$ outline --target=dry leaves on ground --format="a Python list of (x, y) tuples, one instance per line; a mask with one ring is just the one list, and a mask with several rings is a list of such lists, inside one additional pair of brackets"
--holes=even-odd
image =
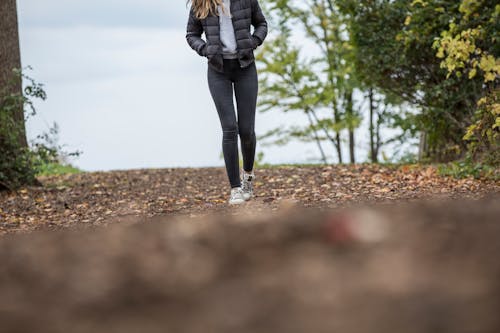
[(0, 234), (11, 232), (24, 232), (38, 229), (105, 225), (110, 221), (116, 221), (125, 216), (151, 216), (180, 214), (191, 216), (203, 215), (208, 212), (228, 212), (234, 214), (250, 209), (256, 212), (268, 209), (275, 210), (294, 202), (307, 207), (335, 207), (366, 202), (399, 202), (433, 197), (456, 198), (479, 198), (489, 193), (498, 193), (500, 186), (495, 182), (470, 179), (461, 180), (438, 176), (433, 167), (404, 166), (398, 167), (374, 165), (336, 166), (296, 166), (256, 169), (255, 197), (241, 206), (228, 207), (229, 186), (224, 167), (145, 169), (103, 172), (92, 172), (60, 176), (52, 176), (40, 178), (44, 186), (24, 188), (14, 193), (0, 193)]

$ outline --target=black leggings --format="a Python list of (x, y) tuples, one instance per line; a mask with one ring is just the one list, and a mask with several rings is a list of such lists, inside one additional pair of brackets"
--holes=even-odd
[[(256, 145), (256, 138), (254, 129), (256, 105), (258, 89), (258, 80), (255, 62), (244, 68), (240, 67), (238, 59), (224, 59), (224, 73), (219, 72), (208, 66), (207, 75), (209, 89), (215, 104), (219, 117), (222, 128), (222, 146), (226, 169), (231, 188), (241, 186), (239, 165), (238, 142), (238, 133), (240, 137), (243, 162), (243, 169), (248, 172), (253, 170)], [(237, 114), (238, 120), (236, 120), (234, 103), (233, 102), (233, 82), (234, 84), (234, 92), (237, 104)]]

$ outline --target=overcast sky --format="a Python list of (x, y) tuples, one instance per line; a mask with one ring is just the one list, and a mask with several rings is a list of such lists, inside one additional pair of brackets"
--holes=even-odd
[[(60, 143), (67, 145), (67, 151), (80, 150), (84, 153), (73, 163), (84, 170), (102, 170), (158, 167), (175, 167), (224, 166), (221, 151), (222, 132), (215, 107), (209, 93), (206, 76), (207, 66), (206, 59), (199, 56), (188, 46), (185, 37), (188, 10), (184, 0), (18, 0), (22, 64), (34, 68), (28, 74), (44, 85), (49, 99), (36, 103), (38, 115), (27, 123), (29, 139), (46, 130), (54, 120), (60, 127)], [(304, 162), (319, 158), (319, 153), (315, 144), (291, 143), (284, 147), (262, 147), (258, 141), (257, 152), (264, 152), (264, 163)], [(307, 120), (304, 116), (275, 112), (256, 114), (256, 134), (260, 135), (270, 129), (283, 124), (301, 123)], [(333, 156), (332, 148), (328, 145), (329, 155)], [(272, 36), (272, 24), (269, 29)]]

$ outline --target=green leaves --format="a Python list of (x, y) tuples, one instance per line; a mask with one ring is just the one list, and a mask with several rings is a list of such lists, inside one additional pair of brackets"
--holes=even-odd
[[(37, 184), (36, 175), (49, 164), (60, 163), (61, 158), (67, 156), (78, 156), (81, 152), (77, 151), (68, 153), (63, 151), (63, 146), (59, 145), (57, 141), (58, 127), (56, 123), (50, 128), (49, 132), (40, 134), (31, 143), (31, 147), (25, 147), (19, 138), (24, 129), (24, 120), (37, 114), (33, 104), (33, 99), (46, 99), (46, 94), (42, 85), (36, 82), (20, 70), (13, 70), (13, 78), (22, 77), (26, 84), (22, 93), (10, 93), (10, 87), (6, 86), (4, 91), (0, 92), (0, 189), (15, 189), (23, 185)], [(15, 115), (20, 108), (24, 111), (24, 119), (18, 119)], [(13, 79), (13, 84), (17, 81)]]
[(491, 1), (469, 0), (458, 1), (447, 0), (431, 1), (418, 0), (410, 2), (406, 0), (385, 1), (361, 0), (357, 6), (351, 7), (352, 23), (352, 40), (356, 51), (355, 58), (356, 69), (362, 81), (369, 83), (387, 95), (394, 96), (417, 107), (420, 111), (420, 116), (414, 119), (418, 128), (427, 133), (429, 148), (427, 154), (434, 160), (452, 159), (460, 157), (465, 153), (467, 146), (463, 139), (467, 129), (474, 121), (474, 112), (476, 101), (489, 92), (488, 84), (498, 80), (498, 64), (492, 55), (499, 53), (498, 44), (490, 42), (498, 39), (498, 20), (490, 20), (498, 14)]
[[(267, 86), (267, 111), (278, 107), (285, 111), (297, 111), (310, 115), (307, 127), (318, 129), (318, 141), (327, 138), (335, 147), (341, 160), (340, 143), (345, 132), (357, 127), (363, 114), (357, 105), (351, 110), (346, 98), (352, 90), (357, 94), (372, 88), (391, 105), (406, 105), (399, 115), (392, 112), (380, 115), (386, 124), (398, 125), (403, 137), (424, 132), (427, 139), (424, 154), (433, 160), (442, 161), (463, 157), (470, 142), (463, 139), (468, 127), (477, 122), (476, 101), (491, 93), (493, 87), (498, 85), (500, 74), (500, 36), (500, 6), (484, 0), (396, 0), (392, 1), (378, 0), (311, 0), (291, 1), (268, 0), (279, 23), (276, 43), (266, 50), (265, 71), (273, 79), (261, 81)], [(301, 45), (289, 46), (290, 28), (297, 30), (302, 27), (308, 40), (320, 49), (321, 55), (305, 61), (301, 57)], [(487, 129), (482, 132), (486, 138), (495, 138), (497, 118), (488, 118)], [(324, 120), (318, 114), (329, 109), (331, 117)], [(419, 110), (416, 116), (407, 110)]]
[[(273, 109), (283, 112), (295, 111), (304, 113), (309, 121), (304, 126), (303, 131), (293, 131), (294, 135), (301, 140), (316, 140), (319, 149), (323, 155), (322, 141), (327, 141), (332, 144), (338, 155), (338, 160), (342, 163), (341, 142), (341, 133), (348, 129), (352, 131), (361, 121), (354, 121), (354, 115), (360, 112), (352, 112), (347, 122), (345, 96), (347, 91), (353, 91), (359, 85), (352, 61), (353, 47), (349, 40), (348, 21), (340, 12), (336, 2), (327, 0), (310, 0), (302, 2), (270, 0), (266, 2), (271, 10), (269, 17), (277, 17), (276, 38), (267, 40), (268, 47), (264, 49), (265, 57), (257, 57), (264, 65), (261, 74), (261, 90), (264, 102), (259, 105), (266, 111)], [(320, 50), (320, 55), (304, 59), (302, 52), (302, 45), (294, 45), (291, 36), (292, 27), (294, 32), (303, 31), (307, 40)]]

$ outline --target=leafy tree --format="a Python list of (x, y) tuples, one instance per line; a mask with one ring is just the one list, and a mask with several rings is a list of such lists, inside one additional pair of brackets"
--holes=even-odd
[[(363, 95), (368, 101), (370, 159), (376, 163), (382, 145), (394, 142), (401, 142), (421, 132), (420, 158), (438, 161), (447, 161), (463, 158), (469, 150), (474, 157), (489, 156), (494, 161), (498, 161), (500, 120), (498, 101), (499, 97), (498, 80), (500, 69), (498, 34), (500, 6), (491, 0), (354, 0), (314, 0), (298, 1), (268, 0), (265, 5), (279, 18), (282, 40), (266, 48), (266, 56), (257, 57), (265, 63), (264, 73), (289, 76), (276, 81), (265, 77), (261, 82), (267, 97), (263, 104), (267, 110), (299, 97), (288, 109), (300, 110), (309, 116), (309, 126), (305, 128), (285, 130), (279, 127), (268, 135), (281, 135), (283, 140), (294, 135), (316, 141), (324, 159), (325, 154), (320, 143), (328, 139), (333, 143), (339, 162), (344, 161), (341, 146), (343, 132), (348, 131), (350, 159), (354, 163), (355, 138), (354, 131), (358, 126), (363, 115), (361, 107), (357, 105), (355, 96)], [(303, 28), (307, 37), (319, 47), (320, 55), (308, 61), (299, 60), (300, 46), (290, 47), (287, 40), (291, 35), (282, 28), (291, 26)], [(391, 138), (382, 138), (382, 128), (400, 127), (401, 134)], [(331, 110), (331, 118), (314, 117), (316, 111)], [(416, 116), (410, 109), (418, 109)]]
[(467, 129), (464, 139), (469, 142), (469, 150), (475, 160), (479, 159), (495, 165), (500, 164), (500, 90), (499, 86), (500, 66), (500, 4), (496, 4), (492, 1), (476, 0), (462, 0), (458, 9), (460, 16), (449, 24), (449, 29), (442, 32), (440, 37), (435, 40), (433, 47), (438, 50), (436, 56), (441, 59), (441, 67), (448, 71), (448, 76), (455, 75), (459, 78), (465, 75), (469, 80), (479, 76), (483, 79), (483, 97), (478, 100), (476, 111), (473, 118), (473, 122)]
[[(36, 113), (31, 100), (35, 98), (45, 99), (46, 95), (42, 85), (22, 73), (21, 67), (17, 15), (16, 0), (1, 0), (0, 5), (0, 62), (0, 190), (15, 189), (24, 185), (36, 185), (40, 183), (35, 178), (41, 167), (49, 163), (57, 162), (65, 154), (69, 156), (80, 155), (79, 151), (66, 154), (54, 139), (59, 131), (56, 123), (49, 133), (44, 133), (38, 136), (32, 143), (32, 148), (28, 145), (25, 126), (25, 120)], [(23, 79), (27, 82), (26, 86), (23, 90)]]
[[(307, 87), (307, 98), (303, 98), (301, 109), (308, 115), (309, 127), (307, 133), (294, 131), (295, 136), (310, 134), (318, 144), (324, 160), (325, 156), (320, 142), (326, 140), (334, 145), (338, 161), (342, 163), (344, 159), (342, 148), (342, 131), (347, 130), (349, 135), (350, 161), (354, 162), (354, 154), (355, 142), (354, 131), (359, 125), (361, 121), (359, 111), (355, 109), (354, 96), (356, 85), (349, 59), (351, 51), (346, 30), (346, 26), (333, 1), (325, 0), (291, 1), (267, 0), (267, 4), (272, 17), (279, 17), (278, 34), (287, 38), (285, 44), (289, 44), (289, 31), (291, 26), (293, 29), (302, 28), (307, 37), (319, 47), (320, 54), (306, 62), (302, 61), (299, 66), (303, 72), (301, 78), (309, 82), (303, 87)], [(290, 65), (299, 68), (289, 62), (299, 62), (296, 56), (287, 57), (279, 55), (284, 52), (299, 53), (300, 46), (294, 47), (283, 45), (280, 50), (273, 53), (277, 45), (272, 45), (265, 49), (265, 56), (258, 57), (258, 61), (264, 61), (266, 65), (262, 71), (276, 74), (276, 69), (285, 68)], [(290, 89), (286, 80), (282, 80), (281, 85), (283, 89), (281, 96), (268, 95), (272, 99), (294, 96), (301, 98), (294, 89)], [(316, 114), (321, 110), (330, 112), (331, 116), (321, 118)], [(261, 86), (265, 87), (271, 80), (261, 80)], [(268, 101), (267, 105), (273, 108), (272, 101)], [(281, 89), (276, 84), (271, 89)], [(269, 89), (263, 89), (264, 93), (269, 93)], [(290, 135), (281, 131), (283, 135)]]
[(433, 48), (436, 38), (440, 37), (442, 32), (448, 30), (450, 21), (458, 19), (461, 15), (459, 10), (460, 4), (451, 0), (417, 1), (399, 0), (390, 1), (384, 0), (338, 0), (341, 11), (350, 16), (351, 40), (355, 50), (354, 61), (357, 73), (365, 82), (376, 87), (386, 95), (394, 96), (419, 107), (420, 111), (415, 124), (419, 130), (425, 133), (428, 148), (425, 154), (431, 159), (444, 161), (463, 157), (467, 147), (463, 137), (469, 125), (473, 122), (476, 102), (484, 92), (483, 80), (473, 77), (468, 81), (460, 77), (448, 75), (448, 71), (443, 67)]
[(260, 97), (259, 103), (261, 113), (278, 107), (282, 112), (302, 112), (306, 114), (308, 119), (308, 126), (300, 126), (280, 127), (261, 135), (259, 139), (275, 138), (273, 142), (266, 144), (277, 144), (282, 145), (287, 143), (292, 139), (308, 142), (315, 142), (321, 154), (323, 163), (327, 163), (327, 157), (321, 142), (326, 139), (335, 142), (327, 127), (332, 125), (318, 118), (316, 108), (320, 102), (320, 97), (317, 93), (319, 79), (311, 68), (311, 63), (299, 59), (300, 49), (290, 44), (290, 29), (282, 22), (279, 26), (280, 32), (276, 38), (270, 40), (263, 46), (264, 52), (257, 54), (257, 60), (263, 64), (262, 74), (260, 78)]
[[(24, 105), (25, 100), (22, 95), (22, 77), (19, 71), (21, 66), (16, 3), (16, 0), (5, 0), (0, 3), (0, 45), (0, 190), (22, 183), (34, 183), (35, 179), (30, 173), (30, 157), (25, 153), (28, 149), (25, 126)], [(30, 91), (35, 95), (38, 91)], [(10, 182), (11, 178), (16, 181)]]

